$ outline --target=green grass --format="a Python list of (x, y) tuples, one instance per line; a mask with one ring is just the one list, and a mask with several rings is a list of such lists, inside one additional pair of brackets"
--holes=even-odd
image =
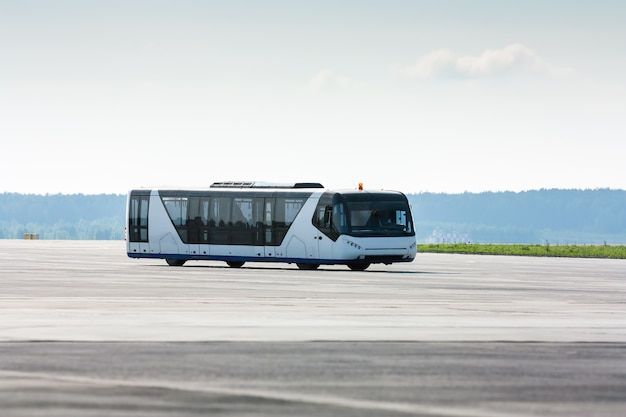
[(418, 244), (418, 252), (425, 253), (447, 253), (470, 254), (526, 256), (555, 257), (596, 258), (626, 259), (626, 246), (622, 245), (551, 245), (547, 242), (545, 245), (535, 244), (483, 244), (459, 243), (457, 244)]

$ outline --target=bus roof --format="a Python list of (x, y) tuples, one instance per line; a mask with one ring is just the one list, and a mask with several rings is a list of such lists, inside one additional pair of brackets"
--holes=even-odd
[(325, 188), (322, 184), (314, 182), (279, 183), (261, 182), (235, 181), (224, 181), (222, 182), (216, 182), (211, 185), (211, 188), (273, 188), (286, 189), (321, 188)]

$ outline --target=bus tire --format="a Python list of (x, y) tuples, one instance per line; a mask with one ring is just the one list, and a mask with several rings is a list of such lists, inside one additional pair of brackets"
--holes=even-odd
[(232, 268), (239, 268), (243, 266), (245, 262), (241, 261), (226, 261), (227, 265)]
[(370, 263), (354, 263), (352, 264), (348, 264), (348, 266), (351, 270), (356, 271), (363, 271), (367, 269), (370, 265)]
[(296, 263), (297, 267), (302, 270), (313, 270), (317, 269), (320, 265), (319, 264), (303, 263)]
[(167, 258), (166, 261), (168, 265), (173, 266), (182, 266), (184, 265), (186, 261), (181, 259)]

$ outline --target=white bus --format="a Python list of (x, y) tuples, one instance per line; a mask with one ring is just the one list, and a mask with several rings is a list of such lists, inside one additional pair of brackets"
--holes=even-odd
[(161, 258), (172, 266), (181, 266), (188, 260), (211, 260), (224, 261), (231, 267), (241, 267), (246, 262), (275, 262), (294, 263), (301, 269), (315, 269), (322, 265), (345, 265), (354, 270), (364, 270), (373, 263), (412, 262), (416, 255), (417, 247), (414, 225), (408, 200), (403, 193), (396, 191), (368, 191), (359, 186), (358, 190), (327, 190), (319, 183), (276, 184), (252, 182), (218, 182), (203, 190), (177, 189), (134, 189), (128, 193), (125, 237), (128, 256), (132, 258)]

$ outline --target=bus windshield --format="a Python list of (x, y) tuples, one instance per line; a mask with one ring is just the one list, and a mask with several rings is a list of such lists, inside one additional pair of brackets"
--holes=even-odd
[(353, 236), (365, 237), (366, 236), (405, 236), (414, 234), (411, 215), (408, 205), (405, 201), (378, 199), (374, 199), (367, 201), (346, 201), (345, 204), (349, 219), (349, 234)]
[(411, 236), (415, 235), (413, 221), (407, 199), (403, 194), (386, 192), (344, 193), (327, 193), (320, 198), (317, 212), (314, 222), (319, 229), (334, 240), (342, 234), (358, 237), (384, 237)]

